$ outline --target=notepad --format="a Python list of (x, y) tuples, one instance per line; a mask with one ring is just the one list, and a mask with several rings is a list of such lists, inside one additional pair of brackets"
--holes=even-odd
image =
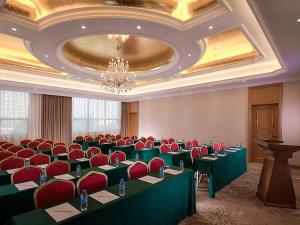
[(61, 153), (56, 155), (60, 156), (67, 156), (69, 154), (65, 153)]
[(49, 208), (44, 210), (57, 222), (59, 222), (66, 219), (74, 216), (81, 213), (80, 212), (80, 211), (70, 204), (69, 203), (65, 203)]
[(237, 151), (235, 150), (225, 150), (228, 152), (232, 152), (233, 153)]
[(225, 157), (227, 155), (223, 154), (217, 154), (218, 157)]
[(69, 174), (64, 174), (55, 176), (53, 177), (57, 179), (67, 180), (71, 180), (75, 178), (75, 177)]
[(178, 175), (179, 174), (183, 172), (181, 171), (180, 171), (172, 169), (167, 169), (163, 172), (174, 175)]
[(203, 156), (205, 157), (201, 157), (201, 159), (210, 160), (216, 160), (218, 158), (212, 157), (207, 157)]
[(155, 177), (147, 175), (148, 176), (145, 176), (138, 179), (148, 183), (154, 184), (159, 182), (163, 180), (162, 179)]
[(46, 168), (48, 164), (42, 164), (41, 165), (37, 165), (35, 166), (39, 167), (43, 169)]
[(183, 152), (190, 152), (190, 150), (186, 149), (182, 149)]
[(114, 200), (115, 200), (119, 198), (120, 197), (116, 195), (109, 192), (105, 190), (99, 192), (97, 192), (90, 195), (89, 196), (99, 202), (103, 204), (105, 204)]
[(20, 191), (34, 188), (38, 187), (38, 184), (34, 183), (36, 182), (30, 181), (28, 182), (27, 182), (15, 184), (15, 187)]
[(116, 168), (114, 166), (108, 165), (105, 165), (97, 167), (104, 170), (110, 170)]
[(135, 163), (133, 161), (125, 160), (126, 161), (121, 161), (122, 164), (131, 165)]
[(7, 170), (5, 171), (9, 174), (11, 174), (20, 169), (21, 168), (18, 168), (14, 169)]
[(167, 153), (171, 154), (179, 154), (181, 152), (177, 152), (171, 151)]
[(240, 150), (240, 148), (236, 147), (229, 147), (230, 150)]
[(76, 159), (76, 160), (81, 162), (90, 160), (86, 158), (80, 158)]

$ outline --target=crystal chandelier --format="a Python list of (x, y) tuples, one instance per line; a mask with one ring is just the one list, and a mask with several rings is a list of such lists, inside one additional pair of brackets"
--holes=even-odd
[(125, 93), (131, 90), (135, 87), (135, 74), (132, 74), (134, 73), (127, 71), (129, 70), (129, 66), (128, 61), (126, 61), (122, 58), (120, 57), (120, 53), (121, 47), (119, 44), (117, 47), (117, 57), (112, 58), (109, 62), (106, 73), (102, 73), (100, 78), (101, 86), (105, 88), (105, 90), (110, 92), (119, 94), (121, 93)]

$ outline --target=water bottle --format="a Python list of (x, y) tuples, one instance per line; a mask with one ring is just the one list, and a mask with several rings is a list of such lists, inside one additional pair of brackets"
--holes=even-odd
[(116, 157), (115, 160), (115, 167), (119, 167), (119, 165), (120, 161), (118, 157)]
[(184, 164), (183, 160), (180, 160), (179, 164), (181, 172), (182, 171), (184, 170)]
[(159, 174), (160, 179), (164, 179), (164, 167), (163, 165), (160, 167)]
[(83, 190), (80, 197), (80, 207), (81, 211), (86, 211), (88, 207), (88, 194), (86, 190)]
[(180, 152), (182, 152), (182, 146), (179, 147)]
[(139, 159), (139, 154), (137, 153), (136, 152), (135, 157), (136, 161), (140, 160)]
[(80, 164), (77, 164), (76, 169), (76, 176), (77, 178), (81, 176), (81, 168)]
[(240, 145), (239, 147), (242, 148), (243, 146), (243, 144), (241, 140)]
[(150, 147), (152, 150), (153, 146), (152, 141), (150, 144)]
[(110, 156), (112, 152), (112, 150), (110, 148), (108, 152), (109, 156)]
[(56, 155), (54, 155), (54, 161), (57, 161), (58, 160), (58, 156)]
[(124, 179), (121, 179), (119, 185), (119, 196), (123, 197), (124, 195), (125, 197), (125, 188), (126, 188)]
[(92, 150), (91, 155), (92, 158), (94, 156), (94, 152)]
[(45, 169), (42, 169), (42, 171), (40, 177), (40, 185), (44, 184), (46, 181), (47, 175), (46, 177)]
[(30, 166), (30, 160), (28, 159), (27, 158), (24, 162), (24, 167), (27, 168)]

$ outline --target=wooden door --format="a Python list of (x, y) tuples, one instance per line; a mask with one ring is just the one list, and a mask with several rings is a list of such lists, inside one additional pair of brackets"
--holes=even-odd
[(264, 151), (261, 147), (254, 143), (254, 140), (257, 138), (263, 140), (279, 140), (280, 136), (279, 127), (280, 122), (279, 117), (279, 109), (278, 104), (268, 104), (266, 105), (256, 105), (252, 106), (252, 141), (254, 161), (257, 162), (262, 162), (264, 158)]

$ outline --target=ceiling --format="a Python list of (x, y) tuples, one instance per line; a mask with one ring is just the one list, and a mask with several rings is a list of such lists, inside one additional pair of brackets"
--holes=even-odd
[[(109, 0), (62, 0), (58, 1), (42, 0), (2, 0), (0, 6), (0, 86), (41, 93), (67, 95), (80, 95), (98, 97), (128, 101), (193, 93), (211, 90), (248, 86), (284, 80), (299, 79), (299, 46), (293, 35), (283, 35), (288, 33), (299, 37), (300, 23), (295, 22), (300, 15), (300, 10), (296, 3), (284, 4), (278, 0), (272, 0), (272, 4), (267, 0), (145, 0), (139, 1)], [(105, 72), (109, 59), (117, 54), (116, 45), (121, 45), (121, 56), (129, 62), (131, 71), (136, 74), (137, 86), (134, 90), (122, 95), (116, 95), (106, 92), (97, 81), (104, 70)]]

